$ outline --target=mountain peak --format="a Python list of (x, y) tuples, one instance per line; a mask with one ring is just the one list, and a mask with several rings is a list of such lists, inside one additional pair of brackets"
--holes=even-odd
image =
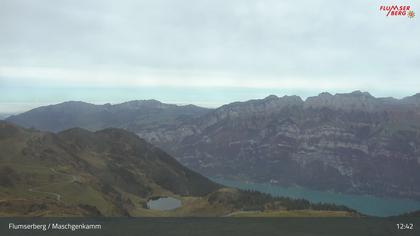
[(335, 95), (344, 96), (342, 95), (346, 96), (361, 97), (370, 98), (374, 98), (371, 94), (367, 92), (363, 92), (359, 90), (355, 90), (357, 91), (354, 91), (350, 93), (338, 93)]
[(420, 93), (417, 93), (417, 94), (403, 98), (404, 99), (401, 99), (402, 102), (406, 104), (410, 104), (415, 106), (419, 106), (420, 104)]
[(50, 109), (51, 108), (63, 108), (61, 107), (69, 108), (73, 108), (90, 107), (94, 107), (99, 105), (97, 105), (81, 101), (67, 101), (53, 105), (49, 105), (41, 107), (40, 108)]
[(403, 99), (408, 98), (413, 98), (420, 99), (420, 93), (417, 93), (411, 96), (406, 97)]
[(115, 105), (118, 106), (130, 107), (135, 108), (143, 106), (154, 107), (158, 107), (167, 104), (164, 104), (157, 100), (153, 99), (148, 99), (150, 100), (134, 100), (126, 102), (119, 104)]
[(323, 92), (321, 93), (317, 96), (324, 97), (332, 97), (333, 95), (331, 93), (327, 92)]
[(312, 97), (308, 97), (305, 102), (305, 107), (319, 108), (324, 107), (332, 109), (336, 109), (353, 110), (355, 109), (360, 110), (370, 110), (375, 108), (375, 103), (378, 102), (375, 97), (367, 92), (363, 92), (358, 90), (350, 93), (339, 93), (332, 95), (327, 92), (321, 93), (317, 96)]
[(267, 101), (272, 102), (281, 103), (285, 105), (294, 105), (302, 103), (304, 101), (298, 96), (294, 95), (290, 96), (286, 95), (282, 97), (279, 97), (275, 95), (270, 95), (265, 98), (261, 100), (267, 102)]
[(270, 95), (264, 98), (263, 100), (275, 100), (279, 99), (279, 97), (275, 95), (271, 94), (273, 95)]

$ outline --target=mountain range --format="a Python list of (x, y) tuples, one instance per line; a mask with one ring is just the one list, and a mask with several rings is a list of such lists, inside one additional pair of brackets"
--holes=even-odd
[(166, 151), (187, 167), (207, 176), (284, 185), (298, 185), (316, 189), (358, 194), (371, 194), (381, 196), (420, 199), (420, 117), (420, 94), (401, 99), (389, 98), (377, 98), (366, 92), (355, 91), (351, 93), (335, 94), (323, 93), (303, 100), (297, 96), (289, 96), (279, 97), (272, 95), (265, 98), (228, 104), (215, 109), (207, 109), (194, 106), (180, 106), (164, 104), (154, 100), (135, 101), (114, 105), (95, 105), (78, 102), (70, 102), (38, 108), (18, 115), (9, 117), (7, 121), (27, 127), (57, 132), (72, 127), (80, 127), (92, 130), (96, 130), (108, 127), (116, 127), (129, 130)]
[[(79, 128), (73, 128), (57, 133), (44, 132), (32, 129), (26, 129), (0, 120), (0, 216), (221, 216), (249, 209), (265, 212), (272, 212), (292, 214), (294, 210), (306, 210), (310, 214), (338, 216), (356, 215), (356, 213), (348, 208), (325, 204), (312, 204), (307, 201), (284, 198), (274, 198), (264, 194), (223, 187), (211, 181), (199, 174), (184, 167), (168, 154), (130, 132), (121, 129), (111, 128), (95, 132)], [(148, 208), (148, 201), (161, 197), (171, 197), (181, 200), (181, 206), (171, 211), (162, 211)]]
[(98, 130), (106, 128), (121, 128), (133, 131), (144, 130), (151, 130), (162, 127), (169, 128), (185, 123), (208, 112), (208, 109), (192, 105), (180, 106), (169, 104), (165, 104), (155, 100), (141, 100), (137, 101), (132, 101), (114, 105), (108, 104), (100, 105), (96, 105), (78, 101), (65, 102), (60, 104), (40, 107), (21, 114), (8, 117), (6, 120), (27, 127), (33, 127), (40, 130), (56, 132), (76, 127), (81, 127), (90, 130)]

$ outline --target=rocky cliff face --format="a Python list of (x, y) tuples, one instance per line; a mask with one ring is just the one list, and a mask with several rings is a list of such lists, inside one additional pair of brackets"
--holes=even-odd
[(313, 188), (333, 190), (350, 193), (359, 193), (420, 199), (420, 101), (418, 95), (402, 99), (376, 98), (367, 93), (357, 91), (352, 93), (331, 95), (326, 92), (302, 101), (299, 97), (293, 96), (280, 97), (270, 96), (264, 99), (233, 103), (219, 108), (190, 122), (173, 129), (158, 129), (151, 132), (140, 132), (139, 135), (160, 146), (172, 154), (185, 165), (207, 175), (289, 185), (301, 185)]

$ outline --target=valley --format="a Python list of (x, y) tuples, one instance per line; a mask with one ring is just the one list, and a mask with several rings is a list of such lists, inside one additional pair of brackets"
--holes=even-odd
[[(69, 129), (56, 134), (32, 129), (22, 128), (6, 122), (0, 122), (0, 194), (0, 216), (9, 216), (147, 216), (151, 217), (176, 216), (225, 216), (238, 211), (253, 211), (259, 213), (304, 210), (315, 211), (326, 216), (340, 214), (344, 216), (360, 216), (357, 212), (349, 208), (331, 204), (314, 204), (304, 201), (281, 197), (272, 197), (266, 194), (224, 187), (181, 165), (173, 158), (158, 148), (148, 143), (134, 134), (121, 129), (111, 128), (94, 132), (78, 128)], [(181, 202), (180, 206), (169, 210), (159, 210), (148, 207), (149, 200), (168, 196)]]

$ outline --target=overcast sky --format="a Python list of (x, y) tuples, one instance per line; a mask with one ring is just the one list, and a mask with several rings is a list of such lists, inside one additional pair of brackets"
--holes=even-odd
[[(190, 103), (206, 106), (216, 106), (233, 101), (260, 98), (273, 94), (280, 96), (289, 95), (312, 96), (324, 91), (333, 93), (357, 90), (367, 91), (376, 96), (404, 97), (420, 92), (420, 16), (416, 2), (404, 1), (376, 1), (356, 0), (350, 1), (320, 0), (150, 0), (0, 0), (0, 113), (19, 112), (36, 106), (70, 100), (80, 100), (97, 103), (116, 102), (138, 99), (157, 99), (165, 102)], [(379, 5), (398, 4), (411, 5), (417, 16), (412, 19), (405, 17), (385, 17), (386, 13), (379, 11)]]

